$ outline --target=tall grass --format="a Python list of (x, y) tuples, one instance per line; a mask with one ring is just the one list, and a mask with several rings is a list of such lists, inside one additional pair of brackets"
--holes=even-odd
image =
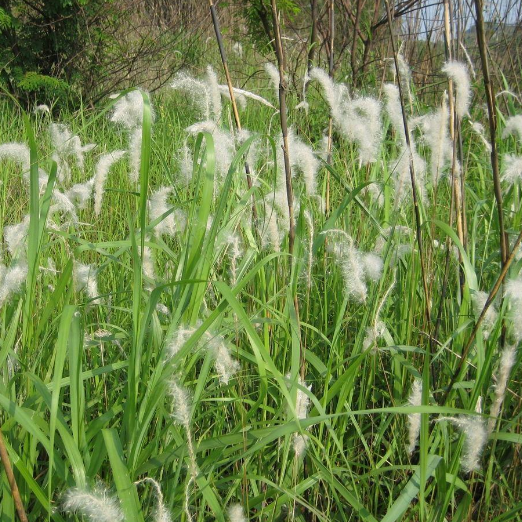
[[(292, 259), (288, 255), (288, 218), (278, 192), (281, 169), (277, 115), (269, 106), (250, 101), (240, 118), (251, 137), (233, 142), (232, 154), (225, 155), (231, 116), (226, 102), (220, 120), (193, 137), (184, 131), (200, 117), (183, 94), (168, 92), (154, 98), (140, 92), (139, 179), (131, 180), (129, 156), (114, 164), (108, 173), (101, 211), (97, 216), (92, 199), (72, 213), (52, 205), (71, 187), (60, 182), (47, 131), (51, 116), (42, 113), (24, 118), (17, 108), (4, 104), (0, 119), (2, 142), (25, 142), (29, 145), (31, 167), (27, 183), (17, 162), (1, 159), (0, 213), (3, 230), (29, 216), (21, 254), (3, 249), (4, 272), (25, 261), (28, 268), (26, 283), (11, 292), (0, 310), (0, 416), (7, 449), (29, 520), (95, 520), (98, 512), (84, 509), (84, 498), (127, 521), (162, 520), (243, 520), (242, 516), (255, 520), (495, 520), (520, 520), (520, 350), (502, 356), (502, 344), (517, 342), (517, 300), (496, 296), (497, 317), (476, 329), (476, 337), (463, 354), (480, 311), (472, 307), (478, 291), (490, 293), (501, 272), (498, 221), (486, 147), (470, 126), (462, 125), (469, 239), (465, 250), (450, 222), (451, 182), (425, 183), (426, 199), (418, 202), (431, 315), (427, 317), (411, 196), (395, 200), (395, 169), (405, 149), (386, 112), (382, 112), (382, 142), (375, 161), (360, 164), (357, 141), (347, 139), (338, 127), (334, 132), (331, 163), (321, 162), (315, 195), (307, 192), (299, 167), (294, 169), (295, 243)], [(96, 149), (85, 153), (84, 171), (70, 158), (72, 184), (90, 180), (100, 155), (129, 148), (130, 133), (108, 120), (124, 94), (101, 110), (61, 116), (83, 143), (97, 143)], [(308, 114), (294, 108), (300, 101), (288, 94), (288, 120), (300, 142), (325, 160), (330, 150), (320, 150), (329, 110), (317, 83), (307, 87)], [(512, 240), (521, 230), (520, 181), (502, 187), (506, 229)], [(516, 136), (500, 138), (506, 120), (520, 108), (511, 105), (512, 114), (498, 113), (498, 155), (516, 154), (520, 146)], [(486, 444), (474, 462), (469, 462), (470, 430), (486, 426), (491, 419)], [(8, 482), (2, 470), (1, 520), (15, 520), (15, 510)], [(430, 159), (430, 147), (421, 140), (420, 125), (410, 130), (419, 158)], [(172, 189), (161, 212), (151, 212), (152, 196), (161, 186)], [(97, 294), (76, 276), (78, 265), (91, 266)], [(182, 176), (179, 158), (185, 143), (192, 156), (188, 178)], [(439, 307), (442, 313), (426, 371), (422, 370)], [(250, 88), (277, 104), (265, 79)], [(506, 390), (496, 419), (487, 417), (498, 396), (496, 385)], [(430, 110), (418, 104), (412, 84), (412, 122)], [(516, 283), (522, 262), (516, 256), (505, 277)], [(448, 247), (450, 253), (447, 291), (441, 294)], [(483, 109), (477, 105), (471, 108), (473, 121), (486, 121)], [(411, 441), (421, 414), (425, 423), (418, 441)], [(251, 169), (252, 187), (247, 186), (244, 168), (246, 158)], [(350, 292), (357, 276), (366, 292)], [(183, 225), (158, 228), (173, 216)], [(39, 168), (50, 173), (41, 188)], [(301, 376), (301, 349), (306, 361), (306, 375)], [(258, 220), (252, 220), (252, 197), (258, 210)], [(322, 206), (329, 189), (329, 215)], [(271, 229), (278, 237), (264, 241)]]

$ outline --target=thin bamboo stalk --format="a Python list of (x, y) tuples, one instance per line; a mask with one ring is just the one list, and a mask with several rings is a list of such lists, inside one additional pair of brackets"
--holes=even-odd
[[(213, 0), (209, 0), (211, 15), (223, 67), (229, 92), (236, 128), (238, 131), (242, 131), (241, 123), (230, 74), (225, 50), (216, 9)], [(252, 181), (250, 167), (247, 161), (245, 161), (245, 169), (247, 184), (249, 191), (252, 187)], [(253, 218), (257, 220), (257, 212), (255, 204), (254, 196), (252, 196), (252, 208)]]
[(410, 173), (412, 188), (412, 193), (415, 217), (416, 233), (417, 244), (419, 249), (419, 253), (421, 268), (421, 275), (425, 299), (425, 314), (428, 327), (429, 327), (431, 315), (431, 307), (427, 281), (423, 246), (422, 241), (422, 225), (421, 221), (413, 160), (411, 152), (411, 148), (409, 128), (404, 103), (404, 98), (401, 85), (401, 81), (397, 55), (397, 48), (392, 27), (392, 22), (393, 18), (390, 9), (389, 0), (385, 0), (388, 19), (388, 24), (390, 32), (390, 39), (398, 82), (398, 86), (401, 104), (404, 129), (405, 133), (406, 144), (410, 153)]
[(7, 451), (2, 431), (0, 430), (0, 458), (2, 462), (11, 491), (16, 511), (21, 522), (28, 522), (19, 491)]
[(500, 251), (502, 266), (506, 263), (508, 251), (504, 223), (502, 196), (498, 159), (498, 153), (496, 145), (496, 133), (497, 125), (495, 97), (493, 87), (490, 80), (487, 56), (487, 48), (484, 29), (484, 23), (481, 0), (474, 0), (476, 11), (476, 24), (477, 38), (480, 54), (487, 103), (491, 146), (491, 161), (493, 176), (494, 191), (497, 207), (497, 211), (499, 224), (500, 244)]

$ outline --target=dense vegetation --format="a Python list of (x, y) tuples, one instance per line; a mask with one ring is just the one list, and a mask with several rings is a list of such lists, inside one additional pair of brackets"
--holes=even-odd
[[(331, 81), (322, 69), (311, 68), (306, 88), (288, 94), (289, 142), (296, 238), (293, 256), (288, 254), (290, 218), (278, 116), (278, 73), (273, 65), (243, 72), (252, 79), (237, 92), (243, 132), (235, 132), (228, 91), (216, 69), (175, 75), (170, 87), (153, 96), (144, 90), (124, 91), (95, 110), (62, 111), (59, 120), (43, 104), (27, 115), (14, 101), (4, 101), (0, 113), (0, 210), (3, 244), (0, 272), (0, 418), (2, 431), (28, 520), (168, 521), (173, 520), (334, 520), (397, 521), (520, 520), (522, 427), (520, 355), (522, 300), (521, 257), (516, 251), (507, 262), (501, 256), (501, 229), (493, 187), (486, 109), (480, 104), (481, 80), (470, 81), (467, 64), (450, 61), (439, 74), (452, 80), (453, 99), (440, 92), (431, 108), (420, 101), (403, 57), (399, 55), (401, 82), (394, 68), (359, 92)], [(508, 94), (498, 113), (497, 143), (501, 168), (504, 225), (509, 249), (521, 231), (522, 119), (516, 97)], [(1, 521), (15, 520), (15, 507), (6, 473), (2, 467)], [(230, 51), (232, 70), (260, 59), (248, 45)], [(503, 286), (494, 294), (503, 267), (507, 267)], [(249, 189), (245, 165), (254, 181)]]

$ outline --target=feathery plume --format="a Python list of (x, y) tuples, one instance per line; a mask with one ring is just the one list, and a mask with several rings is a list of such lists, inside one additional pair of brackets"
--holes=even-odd
[[(234, 87), (233, 91), (236, 97), (236, 101), (246, 103), (246, 99), (251, 99), (259, 102), (264, 105), (273, 109), (275, 109), (274, 105), (264, 98), (256, 94), (246, 90)], [(225, 96), (230, 99), (230, 94), (229, 89), (227, 85), (218, 85), (221, 95)], [(246, 105), (241, 105), (241, 108), (244, 109)]]
[(5, 143), (0, 145), (0, 159), (5, 159), (13, 161), (19, 164), (22, 168), (23, 174), (27, 178), (30, 168), (30, 152), (29, 148), (26, 144), (22, 143), (13, 142), (11, 143)]
[(332, 117), (338, 125), (343, 119), (344, 115), (343, 104), (349, 101), (349, 94), (347, 88), (341, 84), (335, 84), (329, 75), (323, 69), (317, 68), (312, 68), (310, 72), (310, 80), (315, 80), (319, 82), (324, 91), (325, 96), (331, 111)]
[(79, 514), (87, 518), (91, 522), (124, 522), (124, 516), (121, 510), (118, 499), (110, 494), (102, 484), (98, 484), (93, 490), (82, 488), (73, 488), (66, 491), (62, 505), (62, 509), (66, 512)]
[(105, 184), (111, 167), (125, 155), (125, 151), (117, 150), (110, 153), (101, 155), (96, 165), (93, 185), (94, 183), (94, 209), (96, 216), (100, 215), (102, 207), (103, 198), (105, 190)]
[[(215, 122), (211, 121), (204, 121), (191, 125), (185, 129), (189, 134), (196, 135), (202, 132), (206, 132), (211, 133), (214, 140), (215, 152), (216, 169), (218, 176), (218, 181), (223, 181), (227, 174), (235, 151), (235, 142), (234, 138), (230, 132), (223, 130), (217, 126)], [(192, 170), (192, 165), (190, 167)]]
[(78, 209), (82, 209), (86, 208), (88, 202), (92, 195), (94, 186), (94, 182), (95, 178), (94, 177), (83, 183), (79, 183), (74, 185), (64, 193), (69, 201)]
[(279, 99), (279, 90), (280, 78), (278, 69), (271, 63), (267, 62), (265, 65), (265, 70), (269, 77), (271, 83), (274, 90), (276, 99)]
[[(294, 132), (290, 127), (288, 134), (288, 147), (290, 164), (292, 168), (292, 177), (298, 171), (302, 172), (307, 195), (311, 196), (315, 195), (317, 190), (316, 181), (316, 177), (320, 164), (319, 160), (314, 155), (313, 150), (302, 141)], [(278, 150), (279, 172), (284, 172), (283, 156), (282, 151), (282, 146)]]
[[(307, 393), (301, 388), (304, 388), (311, 392), (312, 385), (307, 385), (305, 381), (298, 375), (298, 386), (295, 405), (295, 415), (298, 420), (303, 420), (307, 418), (310, 405), (310, 399)], [(309, 439), (308, 435), (294, 433), (292, 441), (294, 452), (297, 458), (303, 456), (306, 451)], [(293, 417), (293, 411), (288, 407), (288, 413), (289, 417)], [(290, 378), (289, 374), (286, 378)]]
[(259, 231), (262, 249), (271, 248), (276, 252), (280, 251), (282, 242), (284, 237), (284, 233), (279, 227), (278, 213), (275, 205), (265, 199), (265, 204), (264, 221), (259, 221)]
[[(416, 447), (420, 431), (421, 421), (421, 414), (417, 413), (410, 413), (408, 417), (409, 434), (408, 441), (408, 454), (412, 454)], [(412, 406), (420, 406), (422, 403), (422, 380), (418, 379), (415, 379), (408, 399), (408, 404)]]
[(522, 156), (518, 156), (507, 153), (502, 156), (503, 164), (503, 172), (501, 180), (509, 186), (515, 184), (518, 180), (522, 179)]
[(372, 280), (376, 277), (380, 278), (380, 273), (382, 269), (382, 261), (377, 254), (365, 254), (361, 252), (355, 247), (353, 239), (345, 232), (339, 229), (329, 229), (324, 233), (332, 233), (340, 235), (344, 238), (344, 241), (336, 242), (332, 241), (328, 248), (334, 255), (340, 266), (341, 271), (347, 296), (361, 303), (365, 302), (367, 295), (366, 279)]
[(199, 109), (202, 114), (204, 120), (210, 120), (211, 116), (211, 95), (209, 91), (208, 86), (205, 82), (196, 79), (184, 73), (176, 75), (172, 84), (171, 83), (171, 88), (175, 90), (183, 90), (191, 94)]
[(50, 109), (48, 105), (44, 104), (41, 104), (36, 106), (33, 112), (36, 114), (50, 114)]
[(383, 266), (383, 262), (382, 258), (378, 255), (372, 252), (363, 254), (362, 258), (363, 266), (366, 278), (374, 282), (379, 281), (382, 275)]
[(27, 280), (28, 269), (27, 262), (20, 260), (8, 268), (0, 264), (0, 309), (7, 302), (12, 295), (19, 292), (23, 284)]
[(198, 470), (195, 455), (193, 440), (193, 436), (191, 428), (191, 416), (192, 402), (190, 394), (187, 389), (180, 385), (174, 378), (169, 383), (168, 392), (172, 399), (174, 404), (174, 408), (173, 417), (175, 421), (182, 425), (185, 431), (187, 439), (187, 445), (190, 465), (189, 466), (190, 477), (185, 486), (184, 497), (184, 510), (189, 521), (192, 521), (192, 515), (190, 511), (190, 493), (192, 485), (197, 477)]
[(411, 86), (412, 76), (410, 68), (406, 60), (400, 51), (397, 55), (398, 66), (400, 77), (401, 85), (403, 92), (405, 92), (409, 103), (411, 106), (412, 101)]
[(187, 429), (190, 429), (192, 414), (191, 415), (192, 404), (191, 395), (187, 389), (179, 384), (177, 380), (171, 380), (169, 383), (168, 392), (172, 399), (174, 408), (173, 415), (174, 420)]
[(208, 349), (214, 360), (214, 367), (219, 377), (220, 383), (227, 385), (234, 374), (238, 372), (240, 368), (240, 364), (237, 360), (233, 359), (223, 337), (219, 335), (214, 335), (209, 342)]
[(226, 252), (230, 260), (230, 268), (231, 284), (234, 285), (236, 284), (237, 267), (237, 262), (243, 252), (240, 243), (240, 235), (236, 232), (228, 232), (221, 241), (221, 245), (226, 249)]
[(99, 294), (98, 293), (97, 272), (96, 268), (92, 265), (83, 264), (78, 262), (74, 262), (73, 276), (77, 291), (85, 291), (86, 295), (91, 299), (97, 298)]
[(229, 522), (247, 522), (247, 519), (245, 518), (242, 506), (239, 504), (234, 504), (229, 507), (227, 511)]
[(443, 100), (442, 107), (437, 111), (422, 118), (421, 123), (425, 142), (431, 150), (430, 165), (430, 170), (433, 187), (436, 187), (445, 169), (452, 160), (452, 144), (449, 135), (449, 128), (448, 124), (449, 118), (449, 113), (447, 103), (447, 95), (445, 93)]
[(516, 134), (518, 135), (518, 139), (522, 141), (522, 115), (516, 115), (509, 117), (506, 121), (506, 125), (504, 129), (502, 134), (502, 138), (504, 139), (511, 135)]
[(51, 123), (49, 127), (52, 145), (54, 146), (55, 150), (52, 157), (56, 162), (58, 167), (57, 176), (60, 182), (65, 182), (69, 181), (71, 173), (67, 158), (71, 157), (75, 158), (79, 169), (83, 171), (84, 165), (84, 153), (93, 149), (96, 144), (89, 144), (82, 146), (81, 141), (78, 135), (73, 134), (68, 126), (64, 124), (55, 123)]
[(392, 126), (399, 137), (403, 147), (406, 147), (406, 138), (402, 113), (399, 88), (395, 84), (386, 83), (383, 87), (384, 93), (386, 97), (386, 111), (390, 119)]
[(512, 279), (508, 280), (505, 286), (505, 295), (510, 301), (510, 310), (507, 317), (511, 323), (512, 333), (517, 345), (522, 339), (522, 278)]
[(73, 223), (78, 223), (78, 217), (76, 213), (76, 208), (73, 202), (68, 198), (67, 194), (64, 193), (56, 189), (54, 189), (52, 193), (52, 204), (49, 209), (49, 215), (56, 213), (69, 214)]
[(458, 118), (461, 119), (469, 113), (469, 107), (471, 99), (471, 85), (468, 70), (465, 64), (461, 62), (450, 60), (443, 66), (442, 70), (454, 83), (456, 87), (455, 110)]
[(196, 330), (196, 328), (185, 326), (180, 326), (173, 332), (168, 341), (166, 347), (166, 356), (169, 360), (173, 358), (183, 347)]
[(507, 345), (503, 350), (501, 355), (498, 369), (496, 375), (495, 398), (490, 411), (490, 418), (488, 422), (488, 434), (492, 433), (496, 424), (505, 395), (510, 374), (516, 360), (516, 353), (517, 349), (516, 345)]
[(417, 191), (419, 195), (419, 199), (426, 205), (429, 201), (426, 196), (426, 185), (425, 181), (426, 175), (426, 164), (423, 158), (416, 152), (413, 141), (411, 143), (412, 147), (403, 146), (399, 154), (399, 158), (391, 163), (390, 168), (394, 181), (395, 201), (395, 205), (398, 206), (405, 201), (409, 201), (412, 196), (412, 183), (410, 169), (410, 161), (413, 161)]
[(24, 257), (26, 246), (26, 242), (29, 226), (30, 216), (26, 215), (20, 223), (4, 227), (4, 240), (7, 245), (7, 248), (12, 258), (20, 257)]
[(492, 148), (490, 143), (487, 139), (485, 135), (484, 126), (479, 122), (474, 122), (470, 120), (470, 124), (473, 131), (474, 132), (478, 135), (485, 147), (487, 152), (491, 152)]
[(216, 73), (210, 65), (207, 68), (207, 83), (210, 94), (212, 104), (213, 122), (219, 122), (221, 118), (222, 110), (221, 97), (220, 88)]
[(130, 131), (129, 136), (129, 165), (130, 169), (129, 174), (129, 180), (133, 183), (138, 182), (140, 176), (141, 160), (142, 134), (142, 128), (136, 127)]
[[(135, 90), (128, 93), (115, 103), (110, 120), (114, 123), (120, 124), (129, 130), (142, 126), (144, 105), (142, 92), (139, 90)], [(152, 119), (154, 119), (154, 114), (152, 111)]]
[(480, 469), (480, 460), (482, 452), (488, 438), (486, 424), (481, 416), (477, 415), (461, 415), (458, 417), (443, 417), (437, 420), (440, 421), (446, 420), (457, 426), (463, 432), (465, 439), (463, 453), (461, 457), (461, 465), (465, 472), (468, 473)]
[(134, 483), (137, 485), (145, 483), (146, 482), (150, 483), (153, 487), (156, 500), (156, 504), (154, 512), (154, 522), (172, 522), (172, 518), (170, 513), (165, 505), (163, 496), (160, 485), (157, 481), (150, 477), (146, 477)]
[[(155, 234), (158, 236), (166, 235), (172, 237), (177, 233), (181, 232), (185, 229), (186, 223), (186, 215), (180, 210), (176, 209), (154, 227)], [(161, 187), (153, 193), (149, 200), (149, 218), (151, 222), (155, 221), (171, 208), (168, 201), (168, 197), (172, 192), (172, 187)]]
[[(482, 326), (484, 338), (487, 340), (496, 323), (498, 317), (498, 313), (493, 303), (487, 310), (482, 322)], [(483, 310), (487, 300), (489, 296), (486, 292), (482, 291), (474, 291), (471, 297), (472, 301), (473, 309), (476, 319), (478, 319)]]
[(363, 341), (363, 350), (365, 351), (371, 348), (373, 350), (377, 348), (377, 343), (380, 338), (382, 338), (386, 330), (386, 327), (383, 321), (377, 320), (375, 324), (371, 326), (366, 328), (366, 333), (365, 337)]

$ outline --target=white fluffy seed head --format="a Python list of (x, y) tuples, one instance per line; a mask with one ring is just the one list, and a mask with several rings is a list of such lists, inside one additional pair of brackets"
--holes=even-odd
[(4, 240), (7, 246), (7, 248), (12, 258), (21, 257), (25, 257), (25, 250), (27, 246), (27, 242), (26, 242), (29, 226), (30, 217), (28, 214), (20, 223), (12, 225), (4, 226)]
[(511, 135), (515, 134), (518, 135), (518, 139), (522, 141), (522, 115), (514, 115), (516, 116), (509, 117), (506, 122), (506, 125), (503, 131), (502, 136), (504, 139)]
[(217, 124), (221, 119), (222, 109), (220, 88), (216, 73), (211, 66), (207, 66), (207, 78), (208, 90), (210, 94), (212, 109), (213, 119)]
[(511, 324), (513, 338), (517, 344), (522, 340), (522, 278), (517, 279), (512, 279), (508, 280), (505, 286), (505, 296), (510, 300), (510, 310), (508, 316), (508, 318)]
[[(160, 236), (166, 235), (172, 237), (177, 233), (184, 231), (186, 224), (186, 215), (180, 210), (176, 209), (154, 227), (155, 235)], [(173, 189), (170, 187), (161, 187), (151, 195), (149, 201), (149, 218), (151, 222), (155, 221), (172, 207), (168, 200), (169, 195), (171, 194)]]
[(332, 117), (337, 125), (341, 124), (344, 118), (343, 104), (348, 98), (349, 100), (348, 92), (345, 87), (339, 84), (335, 84), (328, 74), (323, 70), (319, 68), (312, 68), (310, 72), (310, 80), (315, 80), (319, 82), (323, 89), (327, 101), (330, 107)]
[(503, 350), (500, 358), (499, 365), (496, 376), (495, 398), (490, 411), (490, 418), (488, 422), (488, 433), (491, 434), (494, 429), (505, 395), (511, 371), (516, 361), (516, 355), (517, 345), (507, 345)]
[(167, 359), (173, 358), (183, 347), (196, 330), (195, 328), (186, 326), (180, 326), (173, 332), (169, 339), (167, 343), (166, 350), (166, 355)]
[(74, 265), (73, 276), (77, 291), (85, 291), (86, 295), (91, 299), (97, 298), (98, 294), (97, 271), (93, 265), (83, 264), (75, 261)]
[(110, 153), (101, 155), (95, 167), (94, 183), (94, 210), (96, 215), (99, 216), (101, 212), (104, 193), (105, 191), (105, 184), (111, 167), (125, 155), (125, 151), (117, 150)]
[(476, 122), (470, 121), (470, 124), (473, 131), (477, 134), (484, 145), (486, 149), (487, 152), (491, 152), (492, 149), (491, 144), (487, 139), (485, 135), (485, 132), (484, 127), (480, 122)]
[(386, 97), (386, 111), (390, 119), (392, 126), (400, 139), (403, 146), (406, 146), (406, 138), (403, 119), (399, 88), (395, 84), (386, 83), (383, 87), (384, 93)]
[[(482, 322), (483, 334), (485, 339), (487, 339), (496, 323), (498, 315), (498, 313), (493, 303), (487, 310)], [(477, 291), (472, 294), (472, 299), (473, 309), (476, 319), (480, 316), (488, 298), (488, 294), (483, 291)]]
[(381, 257), (374, 253), (369, 253), (363, 254), (362, 258), (364, 266), (364, 271), (367, 279), (375, 282), (380, 280), (382, 274), (383, 266), (383, 261)]
[(51, 123), (49, 128), (52, 144), (56, 150), (53, 156), (58, 166), (58, 172), (57, 176), (60, 181), (68, 181), (71, 173), (68, 165), (66, 159), (72, 157), (76, 160), (78, 167), (83, 171), (84, 163), (84, 153), (93, 149), (96, 144), (89, 144), (82, 146), (81, 141), (78, 135), (73, 134), (69, 127), (65, 124)]
[(514, 185), (517, 181), (522, 179), (522, 156), (514, 155), (507, 153), (502, 156), (502, 161), (503, 165), (502, 170), (502, 176), (501, 180), (509, 186)]
[(142, 483), (149, 483), (153, 486), (154, 493), (156, 500), (156, 504), (153, 517), (154, 522), (172, 522), (172, 518), (164, 502), (164, 500), (160, 485), (157, 481), (150, 477), (146, 477), (135, 483), (136, 485)]
[(438, 420), (448, 420), (458, 427), (462, 431), (465, 436), (464, 448), (461, 458), (461, 465), (466, 474), (480, 469), (480, 461), (481, 455), (488, 438), (488, 434), (485, 421), (480, 415), (462, 415), (458, 417), (444, 417)]
[(94, 489), (90, 490), (86, 488), (73, 488), (66, 491), (62, 504), (62, 510), (68, 513), (75, 513), (85, 517), (91, 522), (124, 522), (124, 516), (121, 510), (118, 499), (109, 493), (107, 489), (99, 483)]
[(309, 440), (309, 436), (305, 434), (294, 434), (292, 442), (293, 449), (297, 459), (302, 458), (305, 454), (308, 446)]
[(235, 152), (235, 140), (231, 133), (218, 127), (214, 121), (202, 121), (190, 126), (185, 129), (189, 134), (196, 135), (202, 132), (207, 132), (213, 135), (216, 167), (218, 177), (217, 181), (222, 182), (227, 174)]
[(142, 135), (142, 127), (136, 127), (130, 131), (129, 140), (129, 179), (131, 183), (137, 183), (140, 177), (141, 161)]
[(233, 504), (228, 508), (227, 513), (229, 521), (230, 522), (247, 522), (242, 506), (239, 504)]
[(0, 159), (5, 159), (13, 161), (17, 163), (22, 166), (23, 173), (26, 177), (28, 175), (30, 168), (30, 152), (29, 148), (26, 144), (22, 143), (12, 142), (14, 143), (5, 143), (0, 145)]
[(183, 426), (188, 430), (190, 428), (191, 420), (191, 408), (192, 399), (188, 390), (179, 384), (177, 380), (170, 380), (168, 388), (168, 392), (172, 399), (174, 408), (172, 416), (173, 415), (174, 420)]
[(467, 65), (461, 62), (450, 60), (443, 66), (442, 70), (454, 83), (456, 87), (455, 108), (456, 113), (459, 119), (463, 118), (464, 116), (468, 115), (471, 98), (471, 85)]
[(271, 63), (267, 62), (265, 65), (265, 70), (269, 77), (271, 83), (274, 90), (276, 99), (279, 99), (279, 90), (280, 78), (278, 69)]
[(0, 264), (0, 308), (4, 306), (4, 305), (12, 296), (20, 291), (23, 284), (27, 280), (28, 269), (27, 262), (23, 260), (19, 260), (8, 268)]
[(220, 383), (227, 385), (229, 381), (240, 369), (240, 365), (237, 360), (233, 359), (228, 348), (225, 340), (221, 336), (217, 335), (210, 340), (208, 348), (214, 360), (214, 367), (219, 377)]
[(401, 87), (406, 95), (408, 100), (408, 103), (412, 104), (411, 84), (412, 80), (412, 76), (410, 67), (403, 55), (400, 51), (397, 55), (397, 61), (399, 72), (400, 77)]
[(444, 172), (444, 171), (451, 162), (452, 158), (452, 143), (449, 136), (449, 129), (448, 124), (449, 118), (449, 114), (445, 95), (443, 101), (441, 108), (433, 113), (423, 117), (421, 121), (421, 128), (422, 126), (424, 140), (430, 149), (430, 170), (433, 187), (436, 187)]
[(381, 107), (381, 103), (377, 100), (371, 97), (363, 97), (355, 99), (348, 104), (347, 117), (343, 119), (343, 127), (346, 137), (357, 144), (359, 149), (359, 161), (361, 165), (365, 165), (376, 162), (378, 158), (382, 136)]
[(204, 120), (210, 120), (211, 116), (211, 104), (212, 106), (211, 94), (208, 87), (208, 83), (196, 79), (185, 73), (181, 73), (176, 75), (170, 87), (175, 90), (184, 90), (190, 95), (196, 103), (201, 113)]
[[(409, 454), (412, 454), (416, 447), (420, 431), (421, 419), (421, 414), (417, 413), (408, 414), (408, 445), (407, 449)], [(419, 379), (415, 379), (408, 399), (408, 404), (412, 406), (420, 406), (422, 403), (422, 380)]]
[[(296, 170), (302, 173), (307, 195), (312, 196), (316, 194), (317, 188), (316, 175), (321, 163), (315, 156), (312, 149), (301, 140), (295, 133), (291, 127), (288, 133), (288, 147), (289, 159), (292, 170), (292, 176), (296, 176)], [(281, 141), (281, 147), (278, 148), (278, 156), (279, 172), (284, 172), (284, 160), (282, 150), (282, 138)]]
[[(143, 118), (144, 105), (142, 92), (139, 90), (135, 90), (128, 93), (115, 103), (110, 120), (115, 123), (123, 125), (126, 129), (134, 129), (142, 126)], [(152, 112), (152, 118), (155, 116)]]
[(95, 178), (94, 177), (89, 180), (83, 183), (79, 183), (74, 185), (69, 189), (65, 193), (66, 197), (70, 200), (77, 209), (85, 209), (91, 197), (92, 196)]

